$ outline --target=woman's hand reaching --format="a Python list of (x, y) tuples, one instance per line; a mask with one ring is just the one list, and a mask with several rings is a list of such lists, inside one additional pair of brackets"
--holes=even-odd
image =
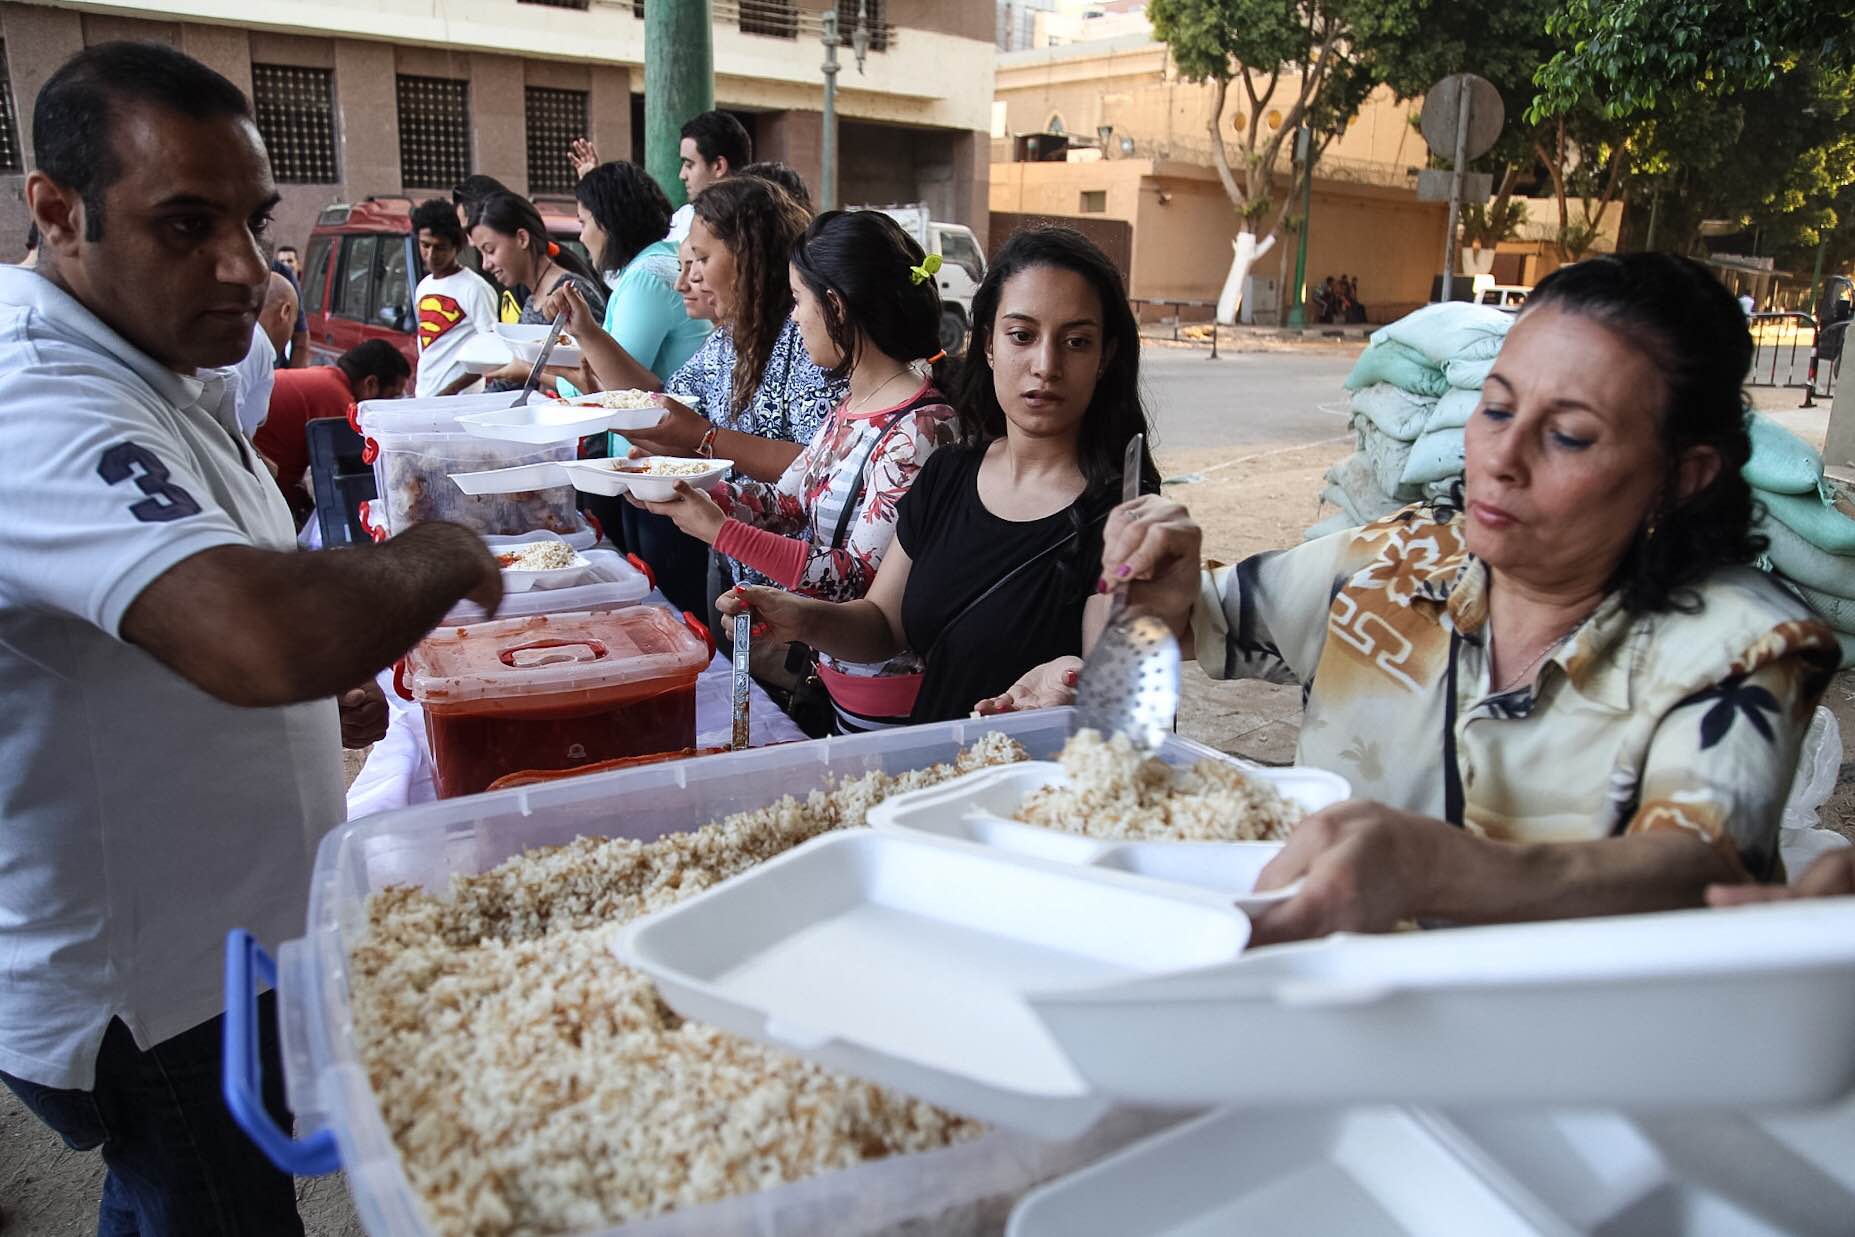
[(571, 142), (569, 148), (569, 157), (576, 179), (583, 178), (600, 163), (599, 155), (595, 144), (587, 137), (578, 137)]
[(583, 344), (586, 338), (597, 332), (603, 334), (603, 323), (593, 312), (571, 279), (563, 279), (548, 293), (544, 295), (541, 306), (543, 313), (550, 322), (564, 312), (568, 318), (563, 329)]
[(674, 398), (665, 397), (662, 402), (665, 416), (654, 425), (642, 430), (627, 433), (627, 437), (635, 446), (633, 458), (652, 455), (682, 457), (693, 457), (697, 454), (702, 440), (712, 426), (708, 420)]
[(675, 486), (675, 497), (668, 501), (654, 502), (632, 497), (630, 501), (653, 514), (670, 517), (682, 532), (712, 545), (726, 519), (725, 514), (713, 498), (684, 481), (678, 481)]
[(1042, 664), (1025, 673), (1004, 694), (979, 701), (975, 707), (975, 713), (986, 715), (1066, 705), (1073, 703), (1082, 660), (1074, 656), (1064, 656)]
[(780, 589), (757, 586), (738, 586), (720, 595), (716, 607), (722, 615), (731, 618), (743, 612), (750, 613), (754, 620), (751, 630), (753, 638), (772, 644), (807, 642), (806, 600)]

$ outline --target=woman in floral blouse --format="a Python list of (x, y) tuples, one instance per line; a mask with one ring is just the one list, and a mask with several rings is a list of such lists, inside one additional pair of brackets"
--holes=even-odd
[[(1739, 471), (1750, 453), (1741, 388), (1753, 348), (1734, 300), (1701, 266), (1668, 254), (1634, 254), (1579, 262), (1541, 282), (1500, 353), (1468, 431), (1461, 507), (1409, 508), (1364, 527), (1199, 574), (1199, 533), (1179, 505), (1143, 498), (1113, 516), (1103, 557), (1106, 578), (1133, 581), (1134, 600), (1170, 617), (1210, 675), (1299, 681), (1307, 699), (1298, 759), (1348, 776), (1357, 799), (1307, 818), (1262, 876), (1264, 888), (1304, 881), (1300, 892), (1259, 917), (1257, 940), (1274, 942), (1340, 930), (1384, 930), (1405, 919), (1479, 922), (1638, 912), (1698, 904), (1708, 886), (1777, 876), (1779, 817), (1811, 715), (1839, 660), (1832, 632), (1750, 563), (1762, 547), (1750, 531), (1753, 501)], [(1019, 684), (1019, 703), (1049, 703), (1054, 665)]]
[[(675, 501), (645, 505), (785, 589), (833, 602), (864, 597), (894, 536), (897, 504), (931, 453), (955, 438), (955, 415), (931, 378), (922, 378), (915, 363), (938, 350), (939, 300), (924, 253), (887, 214), (833, 211), (818, 217), (791, 250), (789, 282), (795, 305), (793, 317), (807, 353), (830, 377), (847, 379), (848, 394), (799, 456), (773, 485), (747, 480), (717, 486), (710, 496), (680, 483)], [(876, 664), (858, 664), (821, 655), (818, 672), (832, 699), (840, 733), (906, 722), (920, 688), (922, 666), (917, 654), (904, 652)]]

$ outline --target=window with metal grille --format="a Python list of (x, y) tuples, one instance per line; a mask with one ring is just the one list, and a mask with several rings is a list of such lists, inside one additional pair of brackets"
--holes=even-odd
[(797, 38), (798, 16), (796, 0), (738, 0), (738, 28), (743, 33), (790, 39)]
[(588, 129), (588, 93), (583, 91), (527, 86), (525, 94), (527, 168), (530, 193), (571, 192), (577, 180), (568, 157), (569, 144), (576, 138), (586, 136)]
[(397, 101), (402, 185), (449, 189), (471, 174), (470, 129), (467, 81), (402, 75), (397, 77)]
[(339, 180), (336, 161), (333, 79), (331, 70), (298, 66), (252, 64), (253, 101), (257, 124), (270, 156), (275, 180), (285, 183), (334, 183)]
[(856, 28), (860, 6), (864, 13), (864, 23), (869, 36), (868, 49), (873, 52), (887, 51), (892, 31), (886, 20), (886, 0), (837, 0), (840, 34), (847, 46)]
[(23, 171), (22, 152), (10, 78), (10, 69), (6, 56), (5, 42), (0, 39), (0, 172), (18, 173)]

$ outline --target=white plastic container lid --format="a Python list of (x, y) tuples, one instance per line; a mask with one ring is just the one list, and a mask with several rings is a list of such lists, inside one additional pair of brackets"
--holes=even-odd
[[(496, 617), (498, 621), (550, 613), (595, 612), (615, 610), (642, 603), (649, 595), (652, 587), (646, 575), (614, 549), (590, 549), (580, 551), (589, 564), (587, 582), (572, 587), (505, 595)], [(448, 626), (470, 625), (489, 621), (480, 606), (464, 600), (445, 617), (444, 624)], [(512, 544), (524, 543), (523, 539), (510, 538)], [(545, 538), (534, 536), (525, 540), (530, 542)]]
[(415, 698), (426, 705), (611, 690), (663, 679), (686, 677), (692, 682), (713, 655), (712, 648), (675, 614), (657, 606), (634, 606), (601, 613), (542, 614), (457, 627), (438, 628), (407, 656), (407, 683)]
[[(360, 432), (373, 438), (385, 434), (444, 433), (464, 433), (465, 429), (456, 419), (462, 415), (508, 409), (515, 399), (515, 392), (500, 392), (412, 399), (369, 400), (358, 403), (350, 423)], [(530, 402), (545, 401), (545, 397), (538, 394), (530, 396)]]

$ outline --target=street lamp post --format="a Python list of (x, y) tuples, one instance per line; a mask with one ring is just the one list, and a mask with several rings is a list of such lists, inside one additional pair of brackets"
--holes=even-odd
[[(838, 14), (834, 5), (823, 12), (821, 39), (826, 53), (821, 69), (824, 75), (821, 146), (820, 210), (829, 210), (837, 208), (837, 148), (836, 81), (839, 70), (837, 50), (841, 43)], [(851, 41), (859, 74), (863, 73), (869, 42), (867, 23), (867, 0), (860, 0), (856, 25)]]
[(1306, 275), (1307, 246), (1311, 209), (1312, 170), (1310, 164), (1312, 145), (1311, 127), (1304, 125), (1297, 130), (1296, 150), (1304, 179), (1302, 216), (1298, 233), (1298, 245), (1290, 311), (1286, 326), (1292, 329), (1305, 329)]

